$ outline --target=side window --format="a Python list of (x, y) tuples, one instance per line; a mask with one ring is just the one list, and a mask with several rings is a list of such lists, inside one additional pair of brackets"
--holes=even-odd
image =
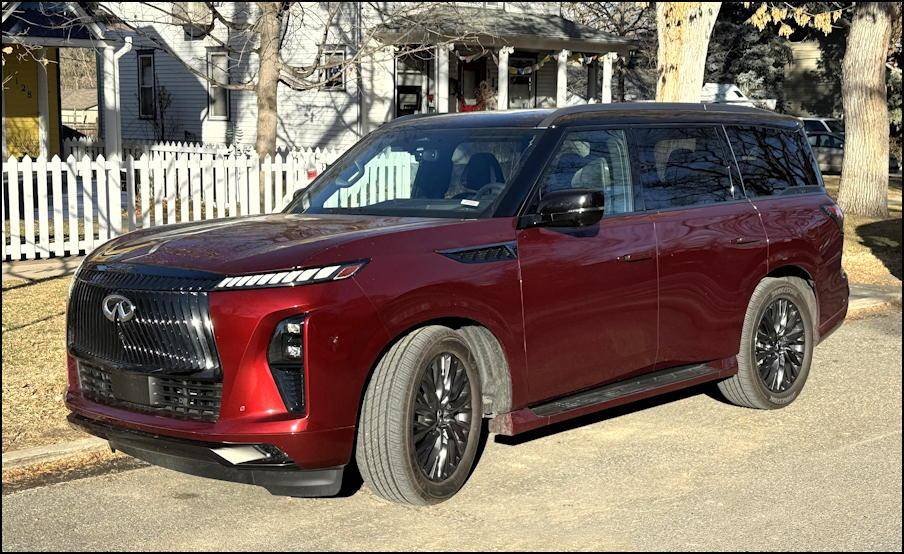
[(738, 126), (726, 128), (740, 170), (746, 191), (751, 196), (760, 197), (796, 193), (803, 187), (820, 185), (818, 179), (814, 172), (814, 164), (810, 158), (809, 149), (805, 147), (802, 136), (799, 132), (776, 129)]
[(640, 128), (633, 131), (637, 146), (637, 156), (646, 210), (654, 210), (710, 204), (732, 200), (740, 196), (740, 191), (735, 191), (732, 184), (726, 147), (717, 127), (681, 127), (677, 128)]
[(544, 175), (542, 182), (541, 195), (552, 191), (568, 189), (593, 189), (603, 191), (605, 199), (605, 215), (634, 212), (634, 201), (633, 186), (626, 134), (621, 130), (594, 130), (568, 133)]
[(224, 52), (210, 52), (208, 55), (208, 76), (210, 80), (208, 83), (209, 94), (208, 105), (208, 118), (215, 120), (228, 120), (230, 113), (230, 90), (221, 86), (217, 86), (217, 83), (225, 84), (229, 84), (229, 60), (228, 55)]
[(156, 115), (155, 84), (154, 57), (153, 51), (139, 51), (137, 55), (138, 67), (138, 92), (139, 100), (138, 104), (139, 112), (139, 118), (144, 119), (154, 119)]

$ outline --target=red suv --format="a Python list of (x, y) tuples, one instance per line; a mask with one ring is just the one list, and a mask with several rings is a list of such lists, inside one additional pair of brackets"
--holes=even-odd
[(749, 108), (705, 105), (623, 104), (558, 109), (409, 117), (386, 125), (357, 144), (278, 214), (140, 230), (112, 240), (88, 257), (75, 277), (67, 316), (70, 422), (109, 441), (113, 448), (162, 466), (199, 475), (260, 485), (275, 493), (302, 496), (336, 494), (352, 461), (374, 492), (388, 500), (428, 505), (449, 498), (463, 486), (475, 461), (485, 418), (492, 433), (512, 435), (643, 398), (712, 381), (733, 404), (760, 409), (785, 407), (799, 395), (810, 372), (813, 348), (845, 319), (849, 291), (842, 265), (842, 213), (826, 193), (799, 120)]

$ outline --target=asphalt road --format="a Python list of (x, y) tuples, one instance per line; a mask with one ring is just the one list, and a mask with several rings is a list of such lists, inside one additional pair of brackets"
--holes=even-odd
[(803, 395), (790, 408), (772, 413), (731, 407), (700, 391), (593, 418), (510, 445), (490, 440), (477, 470), (458, 497), (436, 507), (419, 509), (387, 504), (364, 489), (346, 499), (281, 499), (253, 487), (199, 479), (156, 468), (147, 467), (14, 492), (3, 496), (2, 550), (220, 549), (289, 550), (401, 549), (405, 550), (596, 549), (853, 549), (902, 550), (902, 412), (901, 311), (848, 323), (817, 350), (815, 365)]

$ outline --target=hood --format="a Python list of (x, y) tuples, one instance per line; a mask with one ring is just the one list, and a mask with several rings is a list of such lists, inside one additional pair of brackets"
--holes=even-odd
[[(164, 266), (223, 274), (238, 274), (281, 270), (310, 264), (310, 260), (316, 255), (324, 254), (331, 248), (348, 241), (405, 229), (427, 227), (450, 222), (442, 219), (333, 215), (274, 214), (270, 215), (169, 226), (133, 232), (108, 242), (93, 253), (90, 258), (91, 263), (123, 263)], [(338, 262), (347, 260), (331, 260), (324, 258), (317, 262)]]

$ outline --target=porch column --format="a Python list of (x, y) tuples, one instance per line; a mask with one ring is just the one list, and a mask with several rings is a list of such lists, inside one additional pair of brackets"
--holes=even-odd
[(515, 50), (511, 47), (506, 46), (499, 49), (498, 51), (497, 106), (496, 110), (508, 110), (508, 99), (509, 67), (509, 55)]
[(594, 59), (588, 66), (587, 91), (586, 93), (589, 103), (595, 103), (599, 101), (599, 66), (598, 59)]
[(361, 76), (362, 86), (359, 92), (362, 102), (362, 133), (367, 134), (395, 117), (396, 89), (395, 62), (396, 54), (396, 48), (392, 46), (380, 47), (376, 40), (371, 40), (367, 46), (373, 52), (363, 59), (361, 65)]
[(436, 96), (435, 100), (438, 113), (448, 113), (449, 109), (449, 52), (455, 46), (452, 44), (440, 44), (436, 46)]
[(567, 100), (567, 61), (570, 51), (566, 50), (561, 50), (557, 56), (557, 84), (556, 107), (565, 107)]
[(612, 103), (612, 92), (611, 88), (612, 82), (612, 66), (614, 58), (618, 55), (612, 51), (603, 57), (603, 72), (602, 95), (602, 103)]
[[(47, 66), (43, 64), (39, 61), (35, 61), (36, 66), (37, 92), (38, 123), (39, 139), (39, 155), (45, 158), (49, 158), (50, 138), (50, 114)], [(43, 60), (48, 52), (43, 48), (36, 52), (36, 60)]]
[(120, 115), (117, 109), (117, 99), (118, 93), (115, 51), (112, 46), (107, 45), (101, 49), (101, 63), (103, 90), (102, 94), (104, 126), (104, 141), (106, 157), (109, 159), (114, 156), (119, 157), (121, 153), (121, 126)]

